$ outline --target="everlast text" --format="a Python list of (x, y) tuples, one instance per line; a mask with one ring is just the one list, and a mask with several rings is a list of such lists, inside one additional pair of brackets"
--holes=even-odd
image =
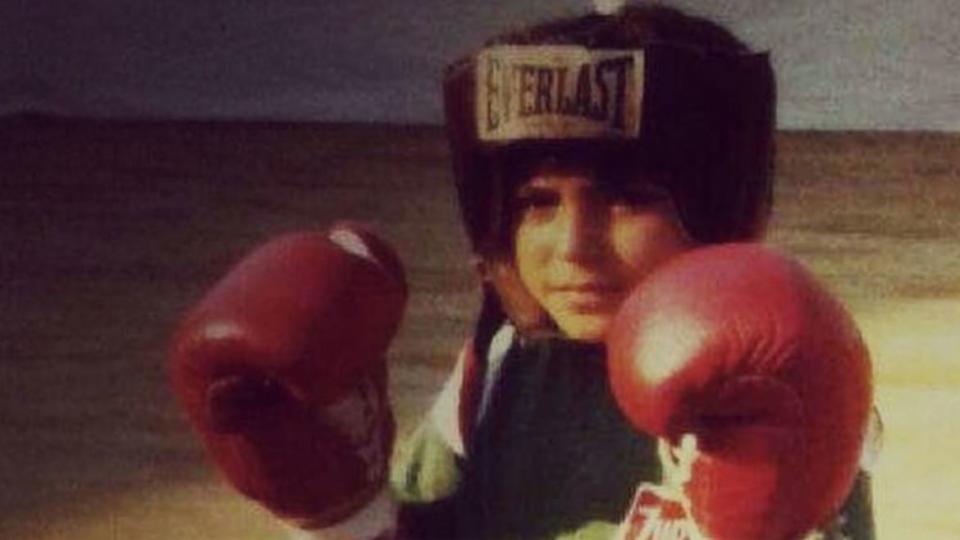
[(542, 138), (559, 138), (593, 136), (635, 136), (638, 127), (642, 74), (642, 57), (632, 51), (590, 51), (566, 47), (515, 47), (496, 50), (479, 58), (478, 73), (478, 128), (483, 139)]

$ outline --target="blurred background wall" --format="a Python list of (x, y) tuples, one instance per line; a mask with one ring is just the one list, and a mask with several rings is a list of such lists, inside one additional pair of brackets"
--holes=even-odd
[[(37, 111), (76, 116), (416, 122), (438, 122), (440, 114), (437, 90), (443, 65), (474, 48), (486, 37), (505, 28), (549, 16), (578, 13), (590, 9), (589, 0), (500, 0), (336, 1), (326, 0), (173, 0), (159, 3), (145, 0), (52, 0), (43, 2), (4, 1), (0, 9), (0, 112)], [(755, 48), (771, 50), (780, 81), (780, 118), (784, 128), (960, 130), (959, 69), (960, 4), (952, 0), (675, 0), (668, 3), (725, 23)]]

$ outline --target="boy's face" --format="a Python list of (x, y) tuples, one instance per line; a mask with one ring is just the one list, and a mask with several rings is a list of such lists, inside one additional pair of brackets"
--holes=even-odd
[(662, 189), (641, 180), (607, 190), (594, 182), (590, 171), (570, 168), (540, 168), (515, 193), (513, 210), (515, 229), (514, 260), (522, 283), (569, 338), (596, 342), (603, 338), (619, 306), (635, 285), (660, 263), (692, 247), (693, 243), (683, 229), (669, 198)]

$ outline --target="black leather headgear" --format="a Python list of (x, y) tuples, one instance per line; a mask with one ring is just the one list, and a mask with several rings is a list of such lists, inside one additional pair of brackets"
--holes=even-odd
[[(505, 206), (520, 163), (532, 157), (549, 156), (628, 168), (637, 167), (662, 173), (685, 228), (695, 240), (706, 243), (750, 239), (763, 233), (771, 203), (775, 85), (768, 55), (728, 46), (705, 47), (713, 37), (703, 38), (711, 23), (663, 7), (636, 11), (668, 30), (653, 29), (644, 39), (631, 36), (630, 9), (612, 17), (591, 15), (563, 22), (567, 26), (544, 38), (535, 31), (520, 40), (510, 36), (496, 41), (471, 56), (449, 66), (444, 78), (445, 119), (463, 220), (474, 251), (483, 257), (510, 245)], [(685, 20), (696, 39), (673, 39)]]

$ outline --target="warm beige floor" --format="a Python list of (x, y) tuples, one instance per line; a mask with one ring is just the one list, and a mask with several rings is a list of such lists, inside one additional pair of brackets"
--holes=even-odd
[[(394, 349), (393, 389), (402, 428), (407, 430), (427, 405), (468, 326), (477, 303), (447, 179), (443, 148), (437, 130), (340, 127), (54, 124), (0, 128), (10, 144), (0, 147), (0, 278), (0, 540), (263, 539), (283, 536), (273, 520), (223, 487), (207, 465), (167, 394), (163, 364), (165, 343), (177, 314), (243, 251), (275, 233), (348, 216), (373, 221), (397, 245), (408, 264), (413, 293), (406, 322)], [(803, 258), (847, 302), (859, 320), (876, 362), (876, 396), (885, 421), (884, 446), (874, 478), (875, 510), (881, 539), (960, 539), (960, 419), (960, 219), (960, 137), (788, 134), (781, 139), (781, 186), (769, 241)]]
[(956, 366), (960, 349), (960, 297), (952, 300), (905, 303), (886, 306), (887, 315), (868, 315), (863, 318), (863, 327), (880, 371), (876, 397), (885, 421), (884, 445), (878, 461), (874, 489), (878, 528), (884, 538), (897, 539), (917, 538), (944, 539), (960, 537), (960, 516), (957, 512), (960, 471), (956, 458), (960, 455), (960, 388)]

